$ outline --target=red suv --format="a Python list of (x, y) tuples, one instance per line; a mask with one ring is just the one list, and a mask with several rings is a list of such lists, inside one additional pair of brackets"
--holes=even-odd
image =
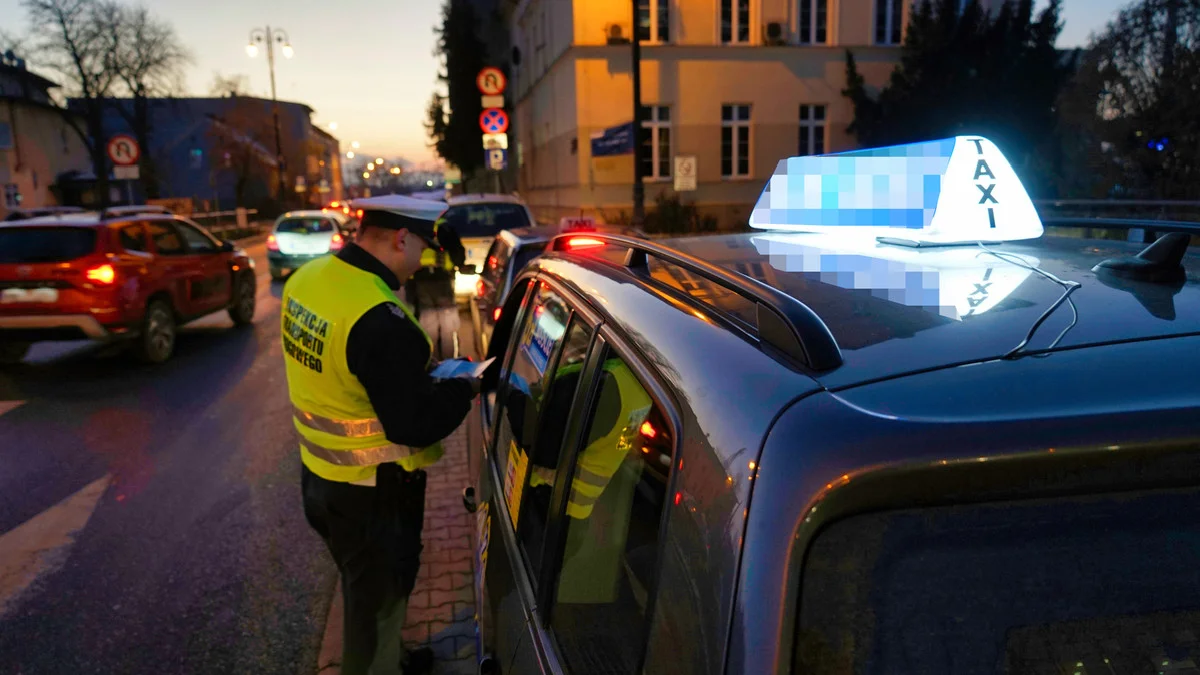
[(63, 215), (0, 224), (0, 363), (15, 363), (24, 357), (32, 343), (40, 341), (90, 339), (100, 341), (129, 340), (140, 359), (154, 363), (166, 362), (174, 350), (177, 325), (218, 311), (228, 311), (235, 325), (250, 325), (255, 312), (256, 280), (253, 261), (242, 249), (218, 240), (188, 220), (170, 215), (125, 209), (120, 211)]

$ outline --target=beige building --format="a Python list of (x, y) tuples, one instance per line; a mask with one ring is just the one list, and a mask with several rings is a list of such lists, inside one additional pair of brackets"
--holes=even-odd
[[(729, 228), (744, 222), (778, 161), (785, 157), (853, 149), (856, 141), (845, 131), (853, 116), (851, 103), (841, 93), (846, 83), (846, 49), (852, 51), (869, 86), (884, 84), (898, 59), (903, 26), (907, 23), (910, 0), (640, 0), (639, 23), (642, 40), (642, 102), (647, 108), (646, 206), (650, 209), (659, 193), (673, 194), (674, 156), (696, 157), (697, 190), (684, 196)], [(519, 162), (519, 192), (542, 219), (553, 220), (566, 214), (591, 213), (613, 220), (632, 209), (633, 155), (592, 158), (591, 136), (632, 121), (630, 0), (522, 0), (512, 14), (513, 42), (521, 54), (509, 92), (515, 104), (509, 160)]]
[(60, 203), (52, 190), (61, 174), (72, 170), (86, 172), (90, 170), (90, 161), (87, 148), (62, 111), (54, 106), (48, 93), (56, 84), (26, 70), (22, 61), (6, 58), (0, 64), (0, 186), (3, 190), (3, 199), (0, 203), (0, 221), (14, 208), (54, 205)]

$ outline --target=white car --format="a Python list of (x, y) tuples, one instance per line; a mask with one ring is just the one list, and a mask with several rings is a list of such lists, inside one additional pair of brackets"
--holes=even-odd
[(341, 250), (346, 243), (342, 231), (346, 225), (346, 218), (337, 212), (316, 210), (288, 211), (277, 219), (267, 240), (268, 261), (272, 279), (279, 280), (305, 263)]
[[(466, 264), (475, 266), (476, 271), (484, 269), (489, 249), (499, 232), (537, 225), (533, 212), (517, 197), (499, 194), (472, 194), (452, 197), (447, 201), (448, 207), (443, 216), (448, 226), (453, 228), (461, 240), (466, 252)], [(478, 274), (459, 274), (455, 277), (455, 295), (461, 301), (465, 302), (475, 295), (480, 278)]]

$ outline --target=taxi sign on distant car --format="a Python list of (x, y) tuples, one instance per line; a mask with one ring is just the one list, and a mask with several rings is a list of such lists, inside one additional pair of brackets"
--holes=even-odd
[(575, 216), (573, 217), (564, 217), (560, 219), (560, 231), (564, 233), (576, 231), (593, 231), (597, 228), (595, 219), (589, 216)]
[(913, 246), (932, 246), (1021, 240), (1041, 237), (1044, 229), (1030, 198), (1006, 158), (990, 140), (977, 136), (960, 136), (954, 138), (820, 156), (792, 157), (781, 161), (754, 208), (749, 222), (753, 228), (885, 238), (889, 243)]

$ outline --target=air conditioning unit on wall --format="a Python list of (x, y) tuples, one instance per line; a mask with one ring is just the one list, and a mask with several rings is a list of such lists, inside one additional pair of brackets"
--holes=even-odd
[(610, 45), (621, 44), (628, 44), (630, 40), (627, 27), (623, 24), (617, 23), (610, 23), (605, 26), (606, 43)]
[(781, 21), (772, 21), (766, 23), (764, 27), (764, 44), (777, 46), (787, 44), (786, 23)]

